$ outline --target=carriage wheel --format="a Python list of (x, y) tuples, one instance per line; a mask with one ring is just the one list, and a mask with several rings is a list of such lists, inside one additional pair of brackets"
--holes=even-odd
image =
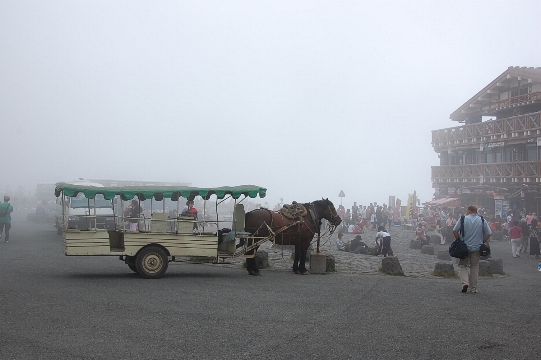
[(137, 272), (144, 278), (151, 278), (153, 279), (162, 277), (166, 271), (168, 266), (168, 257), (164, 251), (164, 250), (159, 247), (155, 246), (150, 246), (141, 250), (137, 255), (135, 260), (135, 264)]
[(132, 271), (136, 273), (138, 272), (136, 267), (135, 264), (128, 264), (128, 266)]
[(133, 256), (126, 256), (126, 260), (125, 262), (132, 271), (136, 273), (138, 272), (137, 269), (135, 259), (137, 259)]

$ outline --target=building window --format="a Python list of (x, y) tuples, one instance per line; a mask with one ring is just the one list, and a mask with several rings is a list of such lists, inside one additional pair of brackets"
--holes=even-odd
[(476, 151), (476, 158), (475, 163), (479, 164), (484, 163), (484, 153), (480, 151)]
[(526, 146), (526, 161), (537, 161), (537, 147), (536, 145), (532, 145), (530, 146)]
[(504, 151), (505, 155), (505, 162), (513, 162), (513, 152), (511, 148), (509, 148)]
[(494, 153), (494, 159), (496, 163), (498, 163), (502, 162), (502, 152), (500, 151), (498, 151)]

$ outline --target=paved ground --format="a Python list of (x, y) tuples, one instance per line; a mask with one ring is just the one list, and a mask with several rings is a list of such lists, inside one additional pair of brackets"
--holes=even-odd
[[(0, 243), (0, 359), (262, 359), (292, 358), (369, 359), (432, 359), (436, 358), (533, 359), (540, 357), (541, 347), (540, 285), (541, 273), (536, 270), (538, 262), (528, 257), (511, 258), (509, 243), (493, 243), (493, 255), (504, 260), (505, 277), (479, 279), (480, 294), (460, 294), (459, 280), (435, 278), (422, 271), (432, 259), (423, 254), (415, 271), (405, 269), (407, 277), (382, 276), (376, 270), (365, 273), (354, 270), (363, 267), (343, 265), (349, 262), (338, 259), (338, 272), (334, 274), (302, 276), (291, 274), (288, 262), (265, 269), (261, 277), (248, 276), (245, 270), (234, 264), (223, 266), (182, 262), (171, 263), (165, 278), (158, 280), (142, 280), (114, 257), (67, 257), (63, 255), (61, 241), (52, 226), (28, 223), (20, 216), (14, 219), (10, 244)], [(399, 249), (398, 240), (401, 236), (396, 233), (395, 253)], [(349, 263), (360, 262), (355, 257)], [(337, 254), (348, 258), (351, 254)]]

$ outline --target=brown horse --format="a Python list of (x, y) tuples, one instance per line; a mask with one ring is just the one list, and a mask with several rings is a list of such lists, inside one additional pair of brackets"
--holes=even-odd
[[(315, 234), (319, 233), (322, 219), (329, 220), (331, 234), (342, 221), (338, 215), (332, 202), (327, 199), (323, 199), (303, 204), (307, 211), (305, 215), (292, 219), (285, 217), (282, 213), (271, 211), (267, 209), (256, 209), (245, 214), (245, 230), (254, 236), (259, 237), (266, 237), (270, 235), (268, 227), (276, 234), (273, 240), (277, 244), (295, 246), (295, 257), (293, 267), (295, 273), (305, 274), (309, 273), (305, 266), (307, 251)], [(247, 258), (247, 268), (250, 275), (259, 275), (259, 271), (255, 262), (255, 258)], [(254, 254), (257, 249), (248, 252)]]

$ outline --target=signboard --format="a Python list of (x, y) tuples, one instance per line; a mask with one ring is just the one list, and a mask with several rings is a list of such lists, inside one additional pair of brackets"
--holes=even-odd
[(488, 143), (484, 144), (484, 147), (488, 149), (489, 148), (499, 147), (503, 147), (505, 146), (505, 142), (494, 142), (492, 143)]
[(345, 193), (341, 190), (338, 196), (340, 197), (340, 200), (341, 204), (339, 205), (342, 205), (342, 198), (346, 197), (345, 196)]
[(500, 215), (503, 219), (503, 200), (495, 200), (495, 215)]
[(389, 196), (389, 200), (388, 204), (390, 208), (395, 208), (395, 196)]

